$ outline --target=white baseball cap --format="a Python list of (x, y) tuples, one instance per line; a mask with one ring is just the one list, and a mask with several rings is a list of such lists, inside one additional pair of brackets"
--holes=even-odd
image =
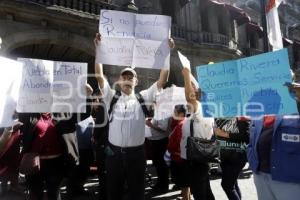
[(135, 70), (129, 67), (128, 67), (124, 69), (120, 72), (120, 76), (121, 75), (126, 72), (130, 72), (131, 73), (136, 77), (137, 77), (137, 74)]

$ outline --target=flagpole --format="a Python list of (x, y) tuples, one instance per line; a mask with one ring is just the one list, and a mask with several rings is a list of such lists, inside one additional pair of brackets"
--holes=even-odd
[(266, 18), (266, 0), (260, 0), (261, 4), (261, 20), (262, 24), (261, 24), (263, 28), (263, 38), (264, 52), (268, 52), (270, 51), (268, 39), (267, 23)]

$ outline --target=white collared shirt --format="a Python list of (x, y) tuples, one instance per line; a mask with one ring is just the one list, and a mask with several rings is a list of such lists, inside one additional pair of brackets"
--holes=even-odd
[[(192, 114), (191, 119), (195, 120), (194, 121), (193, 126), (194, 133), (194, 137), (197, 137), (205, 139), (211, 139), (214, 133), (213, 130), (214, 122), (214, 118), (208, 117), (203, 118), (202, 107), (200, 102), (198, 102), (198, 108), (196, 112)], [(184, 122), (182, 129), (182, 136), (180, 144), (181, 154), (181, 158), (186, 159), (186, 152), (187, 138), (191, 135), (190, 130), (190, 126), (191, 120), (187, 118)]]
[[(109, 142), (115, 146), (124, 147), (131, 147), (138, 146), (143, 144), (145, 139), (145, 117), (141, 106), (136, 97), (134, 92), (128, 96), (121, 91), (121, 95), (113, 109), (109, 120), (111, 121), (109, 125)], [(112, 100), (114, 95), (115, 95), (116, 91), (111, 88), (105, 79), (104, 86), (101, 90), (103, 95), (103, 100), (106, 106), (108, 111)], [(152, 103), (155, 99), (155, 97), (158, 91), (157, 84), (158, 83), (154, 83), (151, 87), (146, 90), (141, 91), (140, 93), (144, 99), (145, 103)]]

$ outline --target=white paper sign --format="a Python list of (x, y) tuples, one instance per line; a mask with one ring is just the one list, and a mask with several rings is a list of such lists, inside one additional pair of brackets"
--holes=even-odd
[(17, 112), (61, 112), (80, 113), (85, 112), (86, 97), (85, 96), (85, 88), (87, 68), (87, 64), (85, 63), (57, 62), (44, 60), (30, 59), (23, 59), (18, 59), (24, 63), (24, 67), (20, 89), (20, 94), (17, 106)]
[[(188, 68), (191, 72), (191, 70), (190, 62), (187, 57), (183, 55), (180, 51), (178, 51), (178, 55), (180, 60), (182, 64), (183, 69), (184, 68)], [(195, 88), (199, 88), (199, 85), (197, 81), (193, 75), (190, 76), (192, 83), (197, 87)]]
[(2, 57), (0, 57), (0, 78), (1, 82), (0, 87), (0, 127), (6, 127), (11, 126), (14, 124), (13, 115), (15, 111), (17, 103), (22, 73), (22, 70), (23, 64), (19, 62), (9, 59)]
[(156, 104), (154, 117), (156, 120), (160, 120), (171, 117), (173, 115), (175, 106), (181, 104), (186, 105), (187, 103), (185, 96), (185, 93), (184, 88), (180, 87), (173, 86), (171, 87), (166, 89), (161, 92), (156, 98)]
[(138, 67), (145, 68), (166, 68), (170, 66), (170, 50), (168, 44), (168, 40), (170, 36), (171, 18), (167, 16), (157, 15), (147, 15), (137, 14), (119, 11), (105, 10), (101, 10), (99, 25), (99, 31), (102, 37), (101, 45), (98, 45), (97, 50), (97, 56), (96, 61), (103, 64)]
[(180, 51), (178, 51), (178, 55), (183, 67), (185, 68), (189, 68), (187, 69), (191, 70), (190, 63), (190, 62), (187, 57), (183, 55)]
[(96, 62), (99, 63), (114, 65), (119, 65), (130, 66), (132, 65), (133, 57), (133, 53), (134, 39), (112, 38), (106, 37), (102, 37), (101, 43), (102, 44), (97, 46), (97, 55)]

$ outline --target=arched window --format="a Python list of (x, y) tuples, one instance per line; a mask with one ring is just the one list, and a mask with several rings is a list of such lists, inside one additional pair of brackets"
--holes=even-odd
[(227, 35), (227, 29), (226, 25), (227, 26), (230, 24), (226, 24), (226, 15), (225, 17), (223, 12), (225, 11), (221, 12), (220, 13), (218, 16), (218, 33), (225, 35)]
[(175, 3), (178, 1), (163, 0), (159, 0), (161, 1), (162, 13), (163, 15), (167, 15), (171, 17), (173, 18), (171, 19), (175, 19), (175, 10), (176, 8)]
[(209, 32), (209, 24), (208, 15), (208, 11), (203, 9), (202, 11), (201, 9), (201, 21), (202, 31), (207, 32)]
[(252, 48), (257, 49), (258, 47), (258, 37), (256, 33), (249, 33), (249, 38), (250, 48)]

